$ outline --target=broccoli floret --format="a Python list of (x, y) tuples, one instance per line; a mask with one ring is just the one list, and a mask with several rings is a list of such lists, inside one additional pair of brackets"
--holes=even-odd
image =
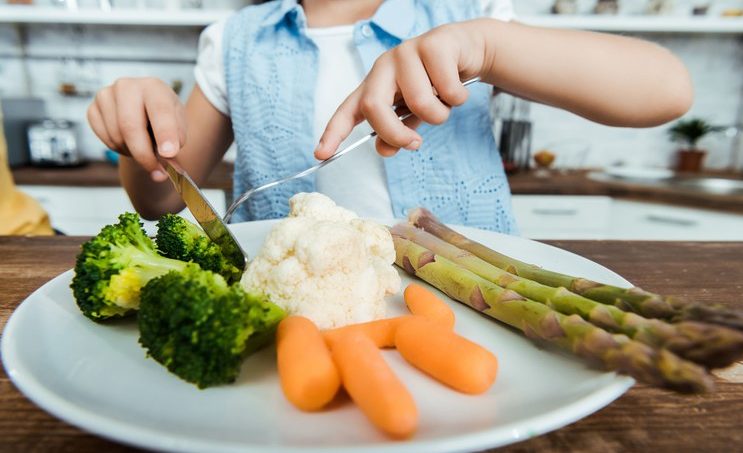
[(219, 245), (210, 240), (203, 230), (180, 216), (172, 214), (167, 214), (158, 221), (157, 228), (156, 243), (160, 253), (169, 258), (194, 262), (200, 265), (202, 269), (213, 271), (223, 276), (230, 284), (239, 281), (242, 275), (242, 270), (235, 266), (223, 252)]
[(219, 274), (203, 270), (194, 264), (190, 264), (183, 272), (172, 272), (152, 280), (143, 288), (140, 309), (137, 316), (140, 334), (139, 342), (147, 351), (149, 355), (179, 377), (202, 388), (234, 382), (239, 372), (241, 363), (245, 356), (266, 344), (273, 338), (276, 327), (285, 314), (283, 310), (270, 302), (263, 296), (247, 293), (237, 285), (230, 286)]
[(82, 249), (76, 260), (75, 273), (71, 286), (75, 300), (84, 315), (95, 321), (102, 321), (110, 318), (126, 316), (138, 308), (141, 288), (150, 280), (171, 271), (183, 269), (188, 263), (163, 257), (158, 254), (154, 244), (144, 231), (139, 216), (133, 212), (120, 215), (118, 224), (105, 226), (97, 235), (82, 245)]

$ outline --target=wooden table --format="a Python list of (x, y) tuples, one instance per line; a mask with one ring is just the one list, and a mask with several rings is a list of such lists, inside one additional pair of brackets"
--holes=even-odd
[[(617, 401), (595, 414), (560, 430), (504, 448), (508, 452), (533, 451), (650, 451), (656, 452), (699, 451), (733, 451), (743, 445), (743, 389), (743, 367), (737, 365), (718, 374), (716, 393), (700, 396), (682, 396), (638, 384)], [(615, 270), (636, 284), (658, 292), (689, 296), (703, 302), (718, 302), (743, 308), (743, 243), (636, 242), (618, 241), (548, 241), (554, 245), (575, 252)], [(135, 450), (85, 433), (45, 413), (17, 391), (3, 370), (0, 374), (0, 451), (111, 452)], [(71, 267), (82, 239), (73, 237), (37, 238), (0, 238), (0, 329), (4, 326), (13, 309), (29, 294), (54, 276)]]

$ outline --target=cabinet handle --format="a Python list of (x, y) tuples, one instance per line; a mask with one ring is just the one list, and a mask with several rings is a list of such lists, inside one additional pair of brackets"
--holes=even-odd
[(646, 216), (646, 220), (653, 222), (660, 223), (670, 224), (679, 226), (688, 227), (694, 226), (698, 224), (698, 222), (693, 220), (684, 219), (662, 216), (651, 214)]
[(531, 210), (535, 214), (541, 215), (564, 216), (572, 216), (577, 214), (579, 212), (575, 209), (571, 209), (565, 208), (566, 209), (555, 208), (549, 209), (551, 208), (536, 208)]

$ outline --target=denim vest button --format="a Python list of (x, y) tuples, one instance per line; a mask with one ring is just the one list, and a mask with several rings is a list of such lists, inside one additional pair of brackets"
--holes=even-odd
[(364, 37), (368, 38), (372, 36), (373, 35), (373, 31), (370, 25), (368, 24), (364, 24), (361, 28), (361, 33)]

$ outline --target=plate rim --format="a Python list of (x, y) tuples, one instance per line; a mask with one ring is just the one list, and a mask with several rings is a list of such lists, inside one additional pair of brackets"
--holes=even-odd
[[(9, 318), (3, 330), (0, 349), (3, 365), (9, 378), (22, 394), (38, 406), (60, 420), (93, 434), (128, 445), (150, 449), (187, 452), (211, 451), (216, 452), (266, 452), (315, 453), (333, 451), (368, 453), (392, 449), (401, 453), (412, 453), (424, 450), (432, 453), (477, 450), (497, 447), (529, 439), (558, 429), (590, 415), (613, 402), (635, 384), (634, 378), (604, 371), (603, 376), (612, 376), (612, 380), (602, 387), (566, 405), (528, 419), (528, 425), (523, 421), (515, 421), (479, 431), (436, 439), (418, 440), (414, 437), (408, 441), (389, 443), (369, 443), (357, 445), (290, 446), (247, 444), (242, 442), (205, 440), (194, 437), (175, 436), (168, 433), (158, 432), (156, 428), (145, 427), (90, 411), (59, 395), (38, 381), (31, 372), (24, 373), (24, 365), (15, 342), (10, 341), (19, 321), (34, 299), (46, 297), (42, 292), (47, 286), (64, 279), (70, 279), (74, 270), (70, 269), (56, 276), (34, 291), (19, 304)], [(613, 273), (626, 282), (624, 278), (602, 265), (572, 252), (545, 243), (516, 236), (517, 239), (560, 250), (590, 261), (608, 271)], [(492, 231), (473, 229), (510, 238), (514, 237)], [(470, 229), (474, 228), (452, 225), (456, 229)], [(239, 225), (246, 225), (254, 222), (247, 222)]]

